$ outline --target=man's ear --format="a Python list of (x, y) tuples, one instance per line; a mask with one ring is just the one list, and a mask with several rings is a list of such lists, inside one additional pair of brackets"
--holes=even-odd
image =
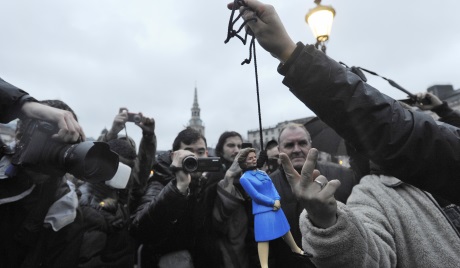
[(205, 153), (206, 157), (209, 157), (208, 150), (206, 150)]

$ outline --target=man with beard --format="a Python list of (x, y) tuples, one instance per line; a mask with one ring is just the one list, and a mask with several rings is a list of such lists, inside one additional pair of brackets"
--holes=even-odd
[(207, 145), (205, 137), (197, 131), (191, 128), (187, 128), (180, 132), (174, 141), (172, 150), (158, 157), (157, 162), (153, 167), (154, 174), (149, 180), (144, 194), (139, 205), (132, 215), (132, 222), (131, 233), (143, 244), (141, 262), (144, 267), (201, 267), (221, 267), (223, 262), (220, 251), (216, 245), (216, 232), (212, 225), (214, 204), (217, 196), (217, 183), (223, 177), (215, 176), (210, 176), (205, 172), (197, 172), (187, 173), (182, 168), (182, 160), (186, 157), (192, 155), (196, 157), (208, 157)]
[(215, 151), (216, 156), (220, 157), (222, 162), (225, 166), (225, 171), (229, 169), (233, 162), (236, 156), (241, 149), (243, 141), (242, 136), (238, 133), (234, 131), (224, 131), (219, 138), (218, 142), (216, 146)]

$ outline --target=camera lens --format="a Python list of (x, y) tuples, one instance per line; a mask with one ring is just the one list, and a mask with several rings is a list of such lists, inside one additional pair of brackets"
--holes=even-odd
[(137, 116), (136, 114), (133, 118), (133, 121), (136, 123), (140, 123), (142, 118), (141, 117), (141, 116), (137, 114)]
[(194, 172), (197, 169), (198, 165), (198, 161), (196, 157), (191, 155), (184, 157), (183, 161), (182, 162), (182, 166), (184, 171), (190, 173), (190, 172)]

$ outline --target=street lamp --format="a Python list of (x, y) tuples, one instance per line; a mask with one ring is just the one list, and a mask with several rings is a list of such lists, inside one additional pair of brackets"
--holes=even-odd
[(305, 19), (307, 23), (310, 27), (317, 41), (315, 45), (317, 49), (320, 45), (322, 50), (325, 54), (326, 48), (325, 43), (329, 38), (335, 13), (335, 9), (331, 6), (327, 6), (321, 5), (321, 0), (314, 0), (317, 6), (309, 10), (306, 15)]

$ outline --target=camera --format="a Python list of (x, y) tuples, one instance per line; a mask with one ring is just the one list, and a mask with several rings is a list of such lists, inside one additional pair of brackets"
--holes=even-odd
[(128, 113), (128, 118), (127, 120), (128, 122), (141, 123), (143, 119), (142, 115), (139, 113), (131, 113), (125, 108), (120, 108), (119, 113), (120, 113), (124, 110), (126, 110)]
[(16, 147), (16, 150), (12, 157), (11, 162), (14, 165), (31, 169), (42, 173), (49, 174), (63, 175), (69, 173), (82, 180), (92, 182), (97, 182), (109, 180), (116, 174), (119, 162), (119, 158), (117, 154), (112, 151), (107, 143), (103, 142), (82, 142), (73, 144), (69, 144), (56, 141), (50, 137), (58, 131), (58, 127), (48, 122), (37, 120), (33, 120), (27, 125), (23, 134)]
[(184, 158), (182, 162), (182, 167), (184, 171), (188, 173), (197, 172), (202, 172), (209, 171), (207, 172), (220, 171), (222, 168), (222, 164), (220, 160), (220, 157), (202, 157), (198, 158), (192, 155), (191, 155), (184, 157)]

